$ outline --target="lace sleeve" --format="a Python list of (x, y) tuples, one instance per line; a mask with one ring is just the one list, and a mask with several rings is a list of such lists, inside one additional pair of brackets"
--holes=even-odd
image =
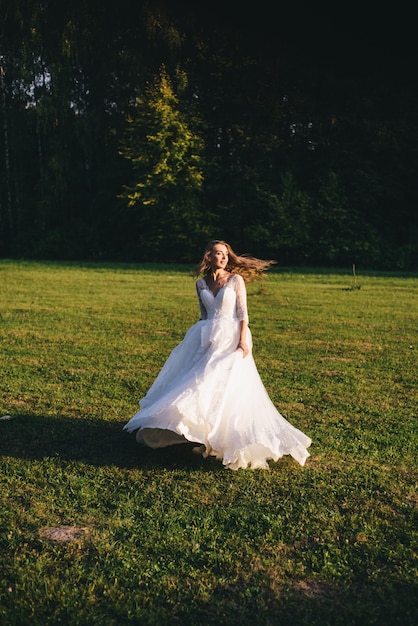
[(196, 290), (198, 298), (200, 311), (200, 319), (203, 320), (207, 319), (207, 311), (203, 304), (201, 297), (200, 288), (200, 281), (196, 281)]
[(236, 275), (235, 281), (236, 299), (236, 313), (239, 321), (245, 321), (248, 323), (249, 320), (247, 306), (247, 297), (245, 284), (244, 280), (241, 275)]

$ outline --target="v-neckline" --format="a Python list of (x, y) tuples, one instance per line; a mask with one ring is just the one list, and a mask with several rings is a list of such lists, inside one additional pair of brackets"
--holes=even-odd
[(231, 274), (228, 279), (219, 289), (216, 293), (216, 294), (211, 290), (205, 278), (204, 279), (206, 287), (213, 297), (216, 299), (218, 295), (230, 281), (232, 278), (234, 274)]

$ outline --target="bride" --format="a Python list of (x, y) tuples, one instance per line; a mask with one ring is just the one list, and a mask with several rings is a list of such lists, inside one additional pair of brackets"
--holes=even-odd
[(292, 425), (279, 413), (270, 399), (258, 373), (252, 354), (252, 337), (248, 322), (246, 283), (257, 280), (273, 262), (235, 254), (230, 245), (222, 240), (214, 240), (207, 245), (200, 263), (195, 269), (197, 295), (200, 308), (200, 320), (189, 329), (181, 343), (174, 348), (151, 387), (139, 403), (140, 409), (123, 428), (130, 432), (136, 431), (136, 441), (152, 448), (159, 448), (181, 443), (192, 442), (199, 444), (193, 449), (205, 456), (216, 456), (224, 466), (233, 470), (241, 468), (269, 468), (268, 460), (276, 461), (284, 455), (290, 455), (303, 466), (309, 455), (310, 438)]

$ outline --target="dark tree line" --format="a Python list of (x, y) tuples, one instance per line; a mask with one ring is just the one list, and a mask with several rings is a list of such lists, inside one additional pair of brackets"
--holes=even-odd
[(208, 238), (219, 237), (229, 240), (237, 251), (275, 259), (281, 264), (357, 265), (386, 269), (418, 269), (417, 104), (414, 72), (407, 40), (395, 49), (386, 44), (397, 33), (380, 31), (377, 23), (363, 21), (361, 30), (349, 18), (342, 23), (308, 9), (313, 3), (277, 6), (274, 12), (227, 12), (221, 3), (203, 4), (182, 1), (120, 0), (112, 5), (98, 0), (0, 0), (0, 255), (10, 257), (144, 261), (195, 261)]

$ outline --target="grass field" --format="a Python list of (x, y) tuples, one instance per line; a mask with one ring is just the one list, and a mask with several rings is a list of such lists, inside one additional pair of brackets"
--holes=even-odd
[[(418, 277), (413, 275), (365, 274), (358, 272), (356, 285), (350, 272), (275, 269), (263, 283), (248, 286), (248, 300), (255, 359), (270, 397), (285, 417), (312, 438), (311, 456), (303, 469), (288, 456), (264, 470), (226, 470), (218, 461), (195, 456), (188, 445), (157, 451), (140, 448), (122, 427), (137, 410), (137, 403), (154, 379), (169, 353), (199, 316), (194, 286), (187, 267), (39, 263), (0, 261), (1, 392), (0, 423), (1, 482), (0, 491), (0, 625), (11, 626), (86, 626), (236, 624), (316, 626), (361, 625), (411, 626), (417, 624), (417, 431)], [(71, 541), (60, 541), (48, 534), (52, 527), (80, 529)]]

